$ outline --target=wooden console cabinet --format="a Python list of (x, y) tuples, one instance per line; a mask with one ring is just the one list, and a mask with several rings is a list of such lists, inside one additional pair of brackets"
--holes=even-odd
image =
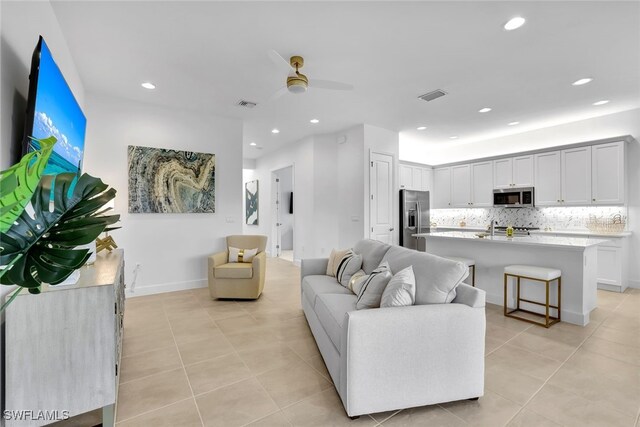
[[(99, 254), (95, 263), (82, 268), (79, 281), (76, 285), (43, 287), (41, 295), (32, 295), (23, 291), (7, 308), (5, 316), (5, 406), (4, 411), (47, 411), (71, 417), (103, 407), (104, 426), (113, 426), (117, 393), (124, 309), (124, 259), (122, 250), (116, 250), (110, 253)], [(53, 421), (13, 420), (6, 419), (5, 426), (45, 425)]]

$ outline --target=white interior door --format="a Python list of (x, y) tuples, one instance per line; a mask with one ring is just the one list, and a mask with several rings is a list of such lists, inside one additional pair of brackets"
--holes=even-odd
[(389, 244), (393, 244), (393, 233), (394, 229), (393, 218), (393, 158), (391, 155), (376, 153), (371, 153), (370, 162), (370, 238), (376, 240)]

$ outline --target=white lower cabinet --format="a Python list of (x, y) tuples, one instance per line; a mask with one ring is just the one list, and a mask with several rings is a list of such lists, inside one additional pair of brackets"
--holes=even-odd
[[(605, 243), (598, 245), (597, 285), (599, 289), (618, 292), (624, 292), (628, 286), (626, 261), (627, 253), (628, 238), (612, 238)], [(601, 237), (590, 237), (593, 239), (604, 239)]]

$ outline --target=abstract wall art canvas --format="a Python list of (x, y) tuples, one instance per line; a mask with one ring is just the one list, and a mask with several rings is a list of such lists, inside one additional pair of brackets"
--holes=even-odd
[(136, 146), (128, 146), (128, 169), (129, 213), (215, 213), (215, 155), (204, 153)]
[(245, 194), (246, 216), (246, 225), (258, 225), (258, 211), (259, 195), (258, 180), (254, 180), (246, 183), (245, 186)]

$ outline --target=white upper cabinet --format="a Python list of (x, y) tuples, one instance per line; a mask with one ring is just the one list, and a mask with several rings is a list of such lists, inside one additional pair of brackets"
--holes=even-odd
[(510, 158), (500, 159), (493, 161), (493, 170), (494, 188), (499, 188), (522, 187), (532, 186), (534, 181), (534, 159), (532, 155), (526, 155)]
[(558, 150), (553, 152), (542, 153), (534, 155), (535, 189), (534, 187), (535, 197), (535, 206), (557, 206), (561, 205), (561, 156)]
[(400, 164), (399, 168), (400, 174), (400, 189), (414, 190), (419, 191), (432, 191), (432, 179), (433, 173), (431, 167), (424, 167)]
[(451, 207), (451, 167), (446, 167), (442, 168), (434, 168), (434, 177), (433, 194), (432, 198), (433, 202), (433, 208), (447, 208)]
[(493, 161), (493, 169), (494, 188), (508, 188), (513, 186), (513, 160), (510, 158), (506, 158)]
[(412, 189), (413, 185), (413, 180), (412, 167), (407, 165), (399, 165), (400, 177), (400, 189)]
[(528, 187), (533, 186), (534, 182), (534, 155), (526, 155), (522, 156), (514, 157), (512, 162), (513, 164), (513, 178), (512, 182), (515, 186), (524, 187)]
[(571, 149), (561, 150), (561, 194), (560, 203), (563, 205), (587, 205), (591, 204), (591, 160), (592, 150), (590, 146)]
[(625, 200), (625, 186), (624, 141), (598, 145), (592, 147), (592, 204), (623, 204)]
[(484, 162), (471, 164), (471, 205), (474, 207), (488, 207), (493, 206), (493, 162), (489, 161)]
[(451, 205), (454, 207), (471, 207), (471, 182), (470, 165), (466, 165), (460, 165), (451, 167)]

